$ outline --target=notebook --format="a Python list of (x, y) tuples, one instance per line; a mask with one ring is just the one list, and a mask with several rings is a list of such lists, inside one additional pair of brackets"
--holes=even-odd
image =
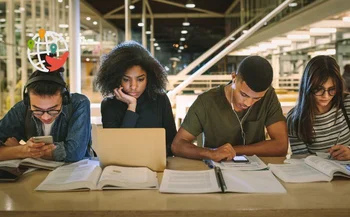
[(165, 128), (103, 128), (100, 126), (92, 125), (92, 135), (93, 147), (96, 152), (102, 167), (105, 167), (111, 165), (125, 166), (142, 167), (147, 167), (154, 171), (163, 171), (166, 166), (166, 149)]

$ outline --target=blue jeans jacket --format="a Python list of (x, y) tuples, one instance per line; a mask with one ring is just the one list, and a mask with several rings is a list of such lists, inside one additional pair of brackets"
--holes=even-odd
[[(89, 147), (91, 144), (91, 130), (90, 107), (90, 101), (86, 96), (76, 93), (71, 94), (72, 108), (72, 113), (68, 121), (68, 106), (63, 106), (62, 111), (58, 117), (56, 118), (51, 130), (51, 134), (53, 138), (56, 148), (53, 152), (53, 159), (56, 161), (60, 161), (71, 162), (78, 161), (85, 157), (90, 157), (89, 151)], [(25, 119), (27, 108), (22, 101), (16, 104), (0, 121), (0, 145), (10, 137), (15, 137), (18, 141), (22, 140), (26, 141), (30, 138), (26, 138), (25, 133)], [(31, 121), (35, 123), (37, 136), (43, 136), (42, 122), (32, 115)]]

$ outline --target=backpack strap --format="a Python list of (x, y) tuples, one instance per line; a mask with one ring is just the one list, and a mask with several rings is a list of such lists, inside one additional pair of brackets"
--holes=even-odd
[(33, 120), (32, 122), (32, 112), (29, 108), (29, 106), (27, 106), (27, 109), (25, 117), (25, 135), (27, 140), (32, 137), (37, 135), (36, 126), (34, 122)]

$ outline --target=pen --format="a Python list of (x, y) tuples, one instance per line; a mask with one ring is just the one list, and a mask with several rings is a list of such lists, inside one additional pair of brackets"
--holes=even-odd
[[(340, 131), (336, 140), (335, 144), (333, 146), (337, 145), (338, 141), (340, 137), (340, 135), (342, 131)], [(333, 158), (332, 157), (331, 154), (330, 152), (329, 159)]]
[(349, 172), (350, 170), (350, 164), (346, 164), (345, 167)]

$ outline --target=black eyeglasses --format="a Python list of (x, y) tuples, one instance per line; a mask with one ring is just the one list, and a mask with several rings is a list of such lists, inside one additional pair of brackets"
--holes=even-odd
[(57, 116), (61, 111), (62, 108), (58, 110), (44, 110), (46, 111), (42, 110), (31, 110), (33, 114), (34, 115), (40, 117), (45, 113), (46, 113), (53, 117)]
[(324, 87), (321, 87), (317, 88), (312, 91), (315, 96), (323, 96), (327, 90), (328, 94), (328, 95), (333, 96), (336, 94), (336, 88), (334, 87), (328, 89), (322, 88)]

